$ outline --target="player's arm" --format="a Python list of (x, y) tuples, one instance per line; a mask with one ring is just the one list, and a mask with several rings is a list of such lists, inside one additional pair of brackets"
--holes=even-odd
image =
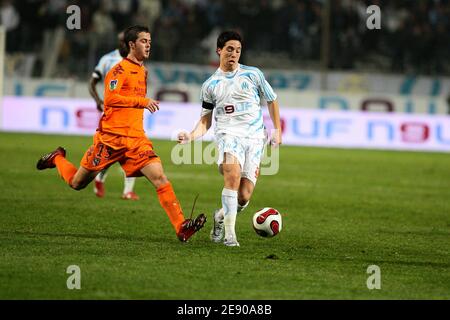
[(200, 119), (194, 128), (190, 133), (186, 132), (182, 132), (178, 134), (178, 143), (184, 144), (194, 140), (203, 136), (208, 131), (211, 126), (212, 122), (212, 107), (211, 109), (207, 109), (203, 108), (202, 113)]
[(95, 71), (91, 77), (90, 80), (88, 88), (89, 88), (89, 92), (94, 99), (96, 103), (97, 109), (99, 111), (103, 111), (103, 102), (99, 95), (98, 94), (96, 86), (100, 82), (101, 78), (101, 77), (98, 72), (99, 71)]
[(154, 112), (159, 109), (159, 101), (148, 98), (135, 96), (129, 96), (121, 95), (120, 92), (121, 89), (126, 80), (127, 75), (126, 72), (120, 73), (114, 73), (112, 69), (107, 75), (105, 80), (104, 102), (108, 107), (117, 108), (147, 108), (150, 112)]
[(272, 146), (276, 147), (282, 143), (282, 136), (281, 125), (279, 109), (278, 101), (276, 99), (273, 101), (268, 101), (268, 108), (271, 119), (272, 120), (275, 131), (272, 133), (271, 138), (271, 142)]
[(257, 81), (259, 85), (259, 89), (262, 95), (267, 102), (270, 116), (273, 123), (274, 129), (270, 136), (271, 141), (270, 142), (273, 147), (279, 146), (282, 142), (282, 136), (280, 116), (279, 109), (279, 105), (277, 100), (277, 96), (270, 84), (268, 83), (263, 74), (259, 69), (258, 71), (258, 76)]

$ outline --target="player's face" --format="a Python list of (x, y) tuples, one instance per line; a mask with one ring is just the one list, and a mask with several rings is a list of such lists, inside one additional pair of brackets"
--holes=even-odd
[(241, 53), (241, 45), (240, 41), (234, 40), (230, 40), (225, 43), (224, 48), (219, 48), (217, 51), (220, 57), (220, 66), (223, 70), (228, 71), (232, 71), (237, 68)]
[(143, 32), (139, 32), (137, 40), (134, 43), (134, 54), (137, 59), (137, 60), (142, 61), (148, 58), (150, 53), (151, 43), (151, 37), (150, 33)]

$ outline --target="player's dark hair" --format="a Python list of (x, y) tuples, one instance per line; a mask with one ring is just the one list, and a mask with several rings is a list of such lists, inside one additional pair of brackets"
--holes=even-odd
[(142, 32), (149, 33), (150, 33), (148, 27), (139, 25), (135, 25), (135, 26), (128, 27), (124, 32), (124, 39), (127, 50), (130, 50), (129, 42), (135, 42), (138, 38), (138, 34)]
[(124, 33), (122, 32), (118, 34), (118, 49), (121, 56), (121, 57), (126, 58), (129, 52), (129, 51), (125, 43), (124, 38)]
[(129, 51), (124, 41), (120, 41), (119, 43), (119, 47), (118, 47), (120, 55), (124, 58), (128, 56)]
[(218, 48), (222, 49), (225, 45), (226, 42), (232, 40), (236, 40), (240, 42), (242, 45), (242, 39), (241, 35), (237, 32), (236, 31), (228, 30), (229, 31), (225, 31), (220, 34), (217, 39), (217, 48)]

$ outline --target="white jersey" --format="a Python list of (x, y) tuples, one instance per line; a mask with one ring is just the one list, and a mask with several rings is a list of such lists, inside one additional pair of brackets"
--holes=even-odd
[(274, 101), (277, 97), (271, 86), (266, 80), (262, 72), (257, 67), (251, 67), (239, 64), (237, 69), (232, 72), (224, 72), (220, 68), (208, 79), (203, 84), (201, 91), (201, 98), (204, 107), (206, 105), (210, 108), (202, 110), (202, 115), (212, 111), (209, 109), (214, 109), (215, 128), (214, 130), (216, 137), (224, 134), (228, 134), (239, 137), (256, 138), (265, 138), (265, 130), (260, 102), (261, 97), (268, 101)]
[(92, 77), (96, 78), (97, 79), (103, 79), (109, 70), (115, 65), (120, 62), (123, 58), (120, 54), (119, 50), (117, 49), (115, 50), (110, 52), (102, 56), (94, 70)]

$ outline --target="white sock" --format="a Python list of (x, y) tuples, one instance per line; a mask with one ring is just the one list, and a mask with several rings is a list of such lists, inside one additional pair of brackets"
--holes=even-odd
[(120, 170), (121, 170), (124, 176), (124, 185), (123, 194), (127, 194), (128, 192), (132, 192), (133, 190), (136, 178), (134, 177), (128, 177), (127, 178), (126, 173), (120, 165)]
[[(224, 219), (224, 212), (223, 208), (220, 208), (218, 212), (217, 216), (214, 217), (217, 218), (218, 221), (220, 221)], [(237, 213), (239, 213), (245, 209), (249, 204), (249, 201), (247, 201), (242, 207), (239, 203), (238, 201), (237, 206)]]
[(134, 177), (125, 177), (124, 180), (124, 187), (123, 194), (127, 194), (128, 192), (132, 192), (133, 190), (136, 178)]
[(238, 201), (237, 207), (237, 211), (238, 213), (242, 211), (248, 206), (249, 202), (248, 200), (244, 205), (241, 206)]
[(107, 175), (107, 169), (103, 169), (105, 170), (100, 171), (95, 178), (95, 181), (104, 183), (106, 179)]
[(230, 236), (236, 238), (235, 231), (235, 226), (237, 211), (237, 191), (225, 188), (224, 188), (222, 192), (222, 206), (224, 213), (225, 239), (229, 238)]

